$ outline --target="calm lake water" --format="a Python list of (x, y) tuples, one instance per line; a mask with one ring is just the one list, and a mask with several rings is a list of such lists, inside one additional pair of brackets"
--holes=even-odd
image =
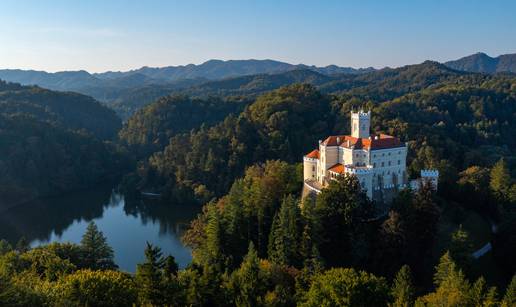
[(115, 261), (123, 271), (134, 272), (137, 264), (144, 260), (144, 250), (147, 241), (160, 247), (165, 255), (172, 254), (182, 269), (191, 262), (191, 251), (180, 243), (180, 237), (186, 229), (189, 223), (201, 210), (199, 206), (176, 205), (167, 205), (145, 202), (127, 203), (122, 195), (112, 190), (102, 188), (55, 198), (35, 201), (0, 212), (0, 238), (4, 238), (14, 244), (23, 236), (30, 241), (31, 247), (52, 242), (68, 242), (79, 243), (89, 222), (93, 220), (104, 234), (115, 252)]

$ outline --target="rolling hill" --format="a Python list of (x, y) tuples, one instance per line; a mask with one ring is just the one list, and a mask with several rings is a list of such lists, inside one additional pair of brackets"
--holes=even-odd
[(444, 63), (447, 66), (454, 69), (459, 70), (471, 72), (488, 73), (509, 72), (516, 73), (516, 54), (507, 54), (501, 55), (497, 57), (491, 57), (484, 53), (479, 52), (475, 54), (461, 58), (457, 60), (451, 61)]

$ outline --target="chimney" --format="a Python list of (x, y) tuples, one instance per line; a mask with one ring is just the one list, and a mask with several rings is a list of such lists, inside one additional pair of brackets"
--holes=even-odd
[(336, 140), (338, 145), (340, 145), (340, 137), (337, 137)]

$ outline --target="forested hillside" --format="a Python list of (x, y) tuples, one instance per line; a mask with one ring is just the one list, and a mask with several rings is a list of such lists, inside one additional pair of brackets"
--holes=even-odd
[(15, 84), (5, 82), (0, 80), (0, 113), (15, 114), (30, 114), (39, 119), (51, 122), (57, 122), (70, 129), (77, 130), (84, 130), (102, 139), (113, 139), (121, 126), (121, 121), (112, 110), (105, 107), (90, 97), (75, 93), (69, 92), (57, 92), (44, 89), (38, 87), (22, 86)]
[[(31, 250), (21, 243), (15, 249), (0, 241), (0, 303), (9, 305), (12, 297), (32, 305), (93, 305), (112, 304), (114, 298), (125, 304), (240, 306), (388, 306), (482, 306), (513, 306), (516, 302), (515, 255), (516, 230), (516, 77), (509, 74), (482, 74), (457, 71), (439, 63), (427, 62), (394, 69), (385, 69), (364, 74), (327, 76), (311, 71), (297, 70), (275, 75), (256, 75), (209, 82), (182, 90), (182, 95), (168, 95), (141, 109), (126, 122), (119, 133), (118, 146), (98, 140), (102, 134), (89, 126), (97, 117), (80, 107), (88, 123), (80, 127), (69, 124), (60, 104), (44, 104), (44, 99), (29, 103), (12, 99), (4, 103), (0, 125), (0, 160), (1, 186), (6, 188), (3, 199), (19, 200), (21, 196), (35, 197), (90, 185), (124, 169), (127, 161), (121, 150), (140, 159), (134, 170), (125, 176), (121, 186), (131, 199), (139, 196), (139, 191), (154, 192), (162, 198), (156, 206), (204, 204), (202, 213), (193, 221), (182, 240), (193, 250), (192, 265), (179, 271), (173, 258), (162, 255), (158, 247), (147, 245), (146, 258), (133, 275), (118, 272), (105, 238), (91, 225), (81, 245), (56, 244)], [(418, 192), (404, 190), (394, 199), (386, 216), (375, 215), (376, 203), (369, 200), (354, 177), (341, 177), (316, 197), (301, 199), (302, 177), (301, 158), (329, 134), (349, 133), (349, 111), (364, 108), (372, 111), (372, 131), (396, 135), (409, 144), (408, 170), (415, 177), (422, 168), (436, 168), (440, 172), (438, 192), (425, 185)], [(37, 89), (2, 83), (8, 97), (38, 97), (13, 93)], [(473, 254), (487, 243), (492, 244), (487, 255), (477, 258)], [(52, 93), (57, 98), (71, 94)], [(109, 296), (99, 289), (110, 289)]]
[(114, 145), (107, 141), (115, 137), (121, 125), (120, 119), (113, 112), (89, 97), (78, 94), (55, 92), (34, 87), (27, 87), (0, 81), (0, 208), (39, 197), (58, 194), (68, 191), (93, 186), (118, 174), (128, 167), (127, 161)]
[[(508, 76), (492, 76), (459, 72), (432, 61), (417, 65), (408, 66), (394, 70), (388, 69), (357, 76), (346, 76), (340, 81), (330, 81), (319, 86), (321, 93), (316, 87), (307, 85), (286, 87), (260, 96), (238, 116), (228, 116), (225, 120), (210, 128), (206, 127), (184, 134), (159, 126), (167, 125), (166, 116), (156, 121), (151, 117), (135, 116), (123, 131), (123, 138), (137, 140), (141, 143), (149, 143), (148, 131), (153, 131), (150, 139), (156, 140), (157, 132), (166, 137), (159, 139), (162, 147), (170, 137), (170, 143), (164, 150), (153, 155), (142, 170), (149, 175), (143, 175), (145, 186), (157, 190), (170, 191), (174, 188), (187, 189), (188, 193), (203, 194), (202, 199), (226, 192), (235, 177), (241, 174), (247, 165), (269, 159), (280, 159), (291, 162), (299, 162), (302, 156), (316, 145), (318, 140), (330, 134), (348, 133), (348, 113), (353, 108), (368, 108), (372, 110), (374, 130), (399, 136), (409, 143), (409, 168), (413, 174), (426, 167), (438, 167), (442, 172), (444, 181), (454, 181), (457, 173), (475, 163), (484, 166), (491, 165), (501, 157), (505, 157), (513, 166), (515, 147), (513, 135), (516, 131), (514, 124), (515, 104), (515, 78)], [(145, 110), (157, 110), (162, 102), (150, 106)], [(202, 126), (197, 121), (197, 128)]]
[(244, 99), (240, 100), (222, 99), (218, 97), (209, 97), (205, 99), (198, 99), (180, 95), (174, 95), (160, 98), (154, 103), (142, 109), (129, 119), (119, 134), (120, 141), (129, 146), (131, 150), (148, 155), (154, 152), (162, 150), (168, 143), (170, 138), (178, 134), (188, 132), (193, 129), (197, 129), (203, 126), (207, 127), (215, 124), (221, 121), (230, 114), (235, 113), (240, 113), (249, 101)]
[(501, 55), (497, 57), (491, 57), (484, 53), (480, 52), (472, 55), (461, 58), (457, 60), (451, 61), (444, 63), (448, 67), (459, 70), (473, 72), (486, 73), (509, 72), (516, 73), (516, 54), (507, 54)]

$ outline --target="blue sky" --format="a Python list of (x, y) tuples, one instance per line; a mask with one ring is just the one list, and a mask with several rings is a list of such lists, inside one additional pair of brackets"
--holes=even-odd
[(445, 61), (480, 51), (496, 56), (500, 54), (516, 52), (516, 1), (507, 0), (479, 1), (430, 1), (415, 0), (409, 1), (301, 1), (272, 0), (252, 1), (198, 0), (170, 1), (147, 0), (143, 1), (119, 0), (55, 0), (36, 1), (2, 0), (0, 4), (0, 68), (34, 69), (52, 71), (84, 69), (93, 72), (112, 70), (125, 70), (148, 66), (184, 65), (190, 63), (198, 64), (210, 59), (274, 59), (287, 62), (320, 65), (333, 64), (356, 67), (392, 67), (422, 62), (427, 59)]

